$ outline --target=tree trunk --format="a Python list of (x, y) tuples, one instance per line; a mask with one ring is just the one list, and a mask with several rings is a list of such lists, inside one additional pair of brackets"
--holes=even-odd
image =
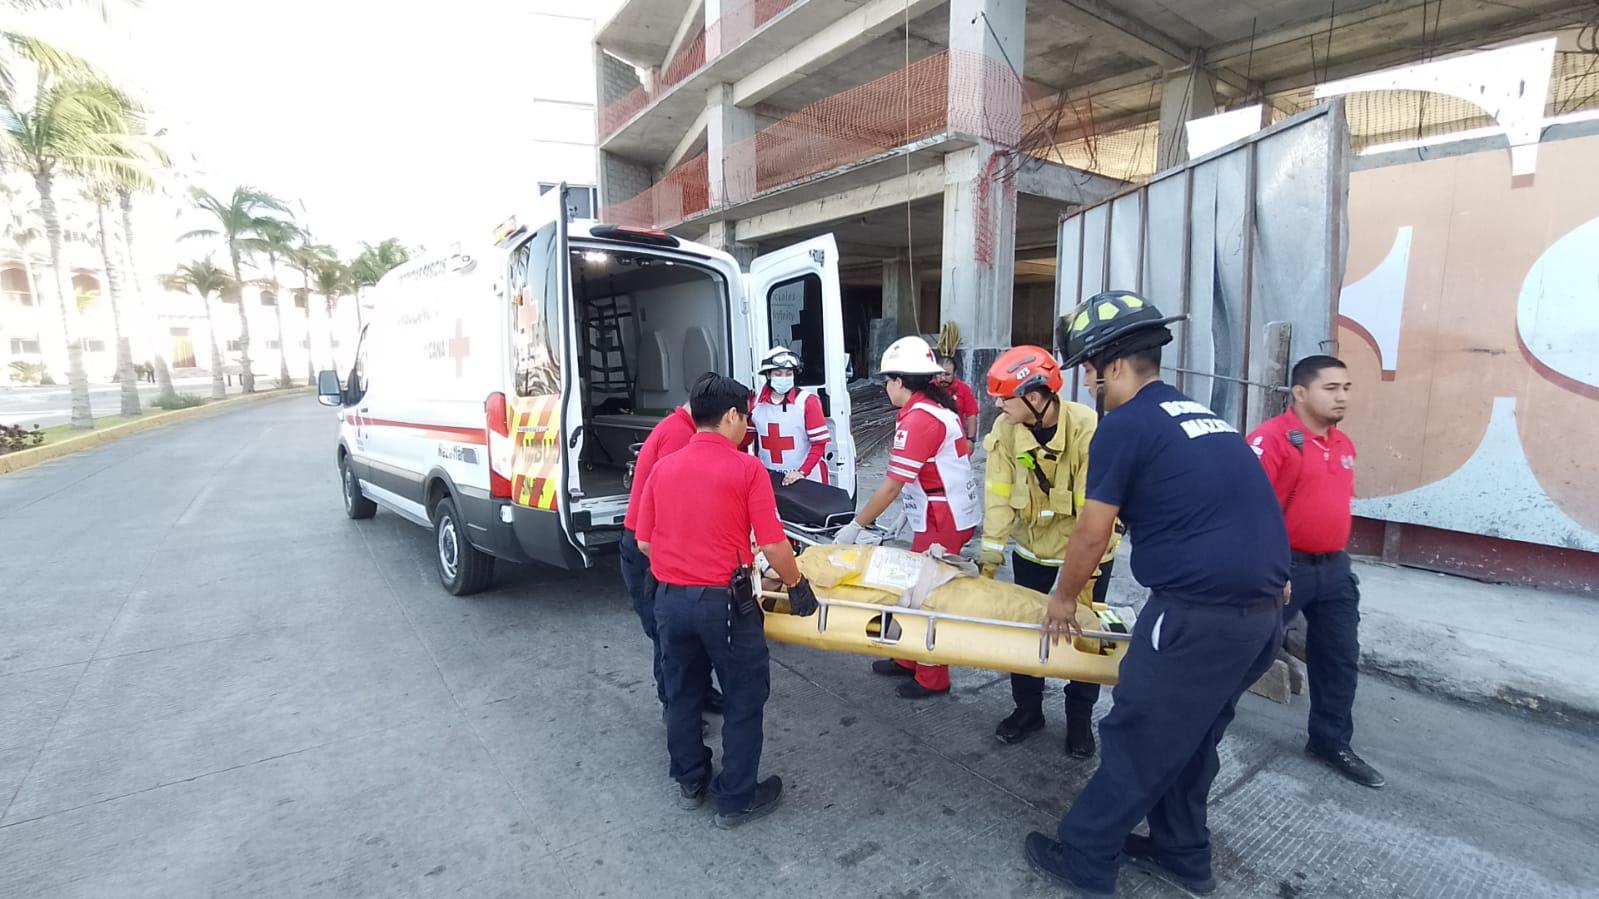
[(337, 334), (336, 319), (337, 298), (332, 294), (324, 294), (326, 319), (329, 342), (329, 368), (337, 372), (337, 357), (336, 338)]
[(129, 417), (142, 414), (137, 382), (134, 374), (130, 342), (123, 329), (122, 310), (125, 306), (123, 275), (119, 261), (113, 251), (105, 222), (106, 203), (96, 196), (97, 223), (112, 312), (114, 335), (116, 343), (116, 376), (121, 388), (120, 414)]
[(234, 279), (234, 287), (240, 319), (240, 360), (242, 368), (241, 379), (242, 391), (247, 394), (255, 393), (255, 382), (250, 354), (250, 331), (243, 287), (241, 263), (238, 251), (235, 245), (230, 241), (229, 245), (230, 257)]
[(279, 341), (279, 358), (280, 364), (279, 387), (286, 388), (292, 385), (287, 364), (287, 338), (283, 308), (283, 298), (277, 272), (275, 254), (269, 253), (270, 276), (274, 295)]
[(216, 328), (209, 296), (202, 293), (202, 301), (205, 311), (208, 327), (211, 361), (211, 399), (224, 399), (226, 391), (224, 381), (223, 368), (224, 362), (216, 334)]
[(160, 399), (171, 400), (176, 399), (176, 392), (172, 382), (164, 341), (167, 336), (159, 326), (159, 321), (149, 309), (142, 283), (139, 278), (134, 252), (134, 235), (131, 192), (121, 188), (118, 192), (122, 219), (127, 280), (132, 286), (131, 292), (134, 303), (152, 320), (155, 338), (152, 342), (152, 356)]
[(302, 271), (302, 280), (306, 303), (305, 312), (305, 347), (307, 354), (307, 382), (308, 386), (314, 386), (317, 382), (315, 361), (313, 355), (311, 335), (312, 321), (312, 306), (311, 299), (312, 295), (309, 289), (309, 271)]
[(75, 297), (70, 288), (62, 253), (62, 232), (53, 195), (53, 185), (50, 175), (35, 175), (35, 185), (40, 198), (40, 209), (51, 254), (53, 275), (61, 314), (61, 323), (66, 344), (71, 402), (71, 428), (88, 430), (94, 427), (87, 374), (83, 366), (82, 347), (77, 341), (73, 321), (76, 316)]

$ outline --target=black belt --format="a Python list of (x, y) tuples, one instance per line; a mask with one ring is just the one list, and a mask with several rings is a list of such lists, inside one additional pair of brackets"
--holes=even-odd
[(702, 600), (718, 600), (724, 602), (730, 601), (732, 591), (726, 586), (717, 587), (700, 585), (681, 585), (662, 582), (660, 586), (675, 588), (681, 590), (700, 590), (704, 591), (701, 597)]
[(1347, 555), (1344, 550), (1320, 553), (1311, 553), (1294, 550), (1291, 554), (1294, 562), (1312, 565), (1318, 565), (1337, 560)]

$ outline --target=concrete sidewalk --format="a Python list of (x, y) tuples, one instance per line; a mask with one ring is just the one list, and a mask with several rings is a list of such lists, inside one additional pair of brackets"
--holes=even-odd
[(1495, 584), (1370, 561), (1358, 561), (1355, 568), (1361, 582), (1363, 616), (1361, 634), (1363, 670), (1424, 690), (1467, 702), (1501, 704), (1574, 723), (1599, 726), (1599, 662), (1592, 650), (1599, 642), (1599, 597)]

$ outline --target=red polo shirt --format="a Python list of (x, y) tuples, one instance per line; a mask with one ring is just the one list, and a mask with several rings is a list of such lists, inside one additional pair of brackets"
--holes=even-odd
[(654, 427), (644, 443), (636, 460), (628, 507), (624, 521), (624, 528), (636, 531), (639, 505), (646, 485), (652, 471), (659, 460), (676, 452), (686, 446), (697, 430), (688, 409), (679, 407)]
[[(1344, 550), (1350, 538), (1356, 450), (1350, 438), (1335, 426), (1324, 436), (1315, 435), (1291, 409), (1264, 423), (1248, 436), (1249, 445), (1261, 459), (1282, 508), (1291, 548), (1299, 552), (1322, 553)], [(1295, 429), (1303, 434), (1303, 448), (1295, 448), (1288, 436)]]
[(650, 545), (651, 570), (660, 582), (673, 585), (727, 587), (736, 566), (752, 563), (751, 531), (757, 545), (771, 545), (785, 540), (768, 472), (757, 458), (741, 451), (716, 432), (698, 432), (686, 447), (657, 463), (643, 493), (636, 539)]
[(950, 386), (950, 391), (957, 404), (957, 413), (963, 420), (970, 416), (979, 416), (981, 411), (977, 398), (972, 388), (960, 379), (954, 379)]

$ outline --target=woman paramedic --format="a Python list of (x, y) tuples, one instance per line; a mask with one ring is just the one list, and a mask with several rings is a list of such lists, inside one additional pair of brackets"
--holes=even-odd
[(789, 485), (806, 478), (824, 484), (829, 484), (828, 467), (823, 461), (830, 438), (826, 420), (819, 398), (813, 393), (802, 393), (796, 386), (796, 377), (802, 367), (798, 355), (783, 347), (777, 346), (770, 349), (761, 359), (758, 371), (768, 382), (759, 390), (750, 415), (750, 438), (754, 439), (760, 461), (771, 471), (784, 473), (783, 485)]
[[(1023, 344), (1001, 353), (987, 373), (987, 391), (1002, 412), (986, 439), (985, 510), (981, 548), (981, 573), (990, 578), (1004, 563), (1004, 549), (1014, 539), (1012, 565), (1015, 584), (1046, 594), (1053, 589), (1078, 512), (1084, 501), (1089, 444), (1098, 423), (1094, 409), (1060, 398), (1063, 379), (1058, 362), (1047, 349)], [(995, 737), (1003, 743), (1017, 743), (1044, 726), (1043, 706), (1044, 678), (1014, 674), (1010, 677), (1015, 710), (996, 727)], [(1091, 758), (1097, 750), (1090, 723), (1100, 686), (1090, 682), (1069, 682), (1065, 685), (1066, 753), (1075, 758)], [(1094, 601), (1103, 602), (1119, 537), (1113, 534), (1090, 592)]]
[[(944, 373), (927, 343), (919, 337), (904, 337), (888, 346), (880, 367), (891, 404), (900, 409), (885, 481), (851, 522), (837, 533), (834, 543), (852, 543), (899, 498), (913, 532), (912, 551), (922, 552), (937, 544), (950, 554), (958, 553), (971, 538), (982, 518), (982, 506), (971, 462), (971, 444), (967, 441), (954, 398), (935, 380)], [(873, 672), (887, 676), (915, 677), (898, 688), (898, 696), (912, 700), (949, 692), (948, 666), (919, 664), (900, 660), (881, 660), (873, 664)]]

